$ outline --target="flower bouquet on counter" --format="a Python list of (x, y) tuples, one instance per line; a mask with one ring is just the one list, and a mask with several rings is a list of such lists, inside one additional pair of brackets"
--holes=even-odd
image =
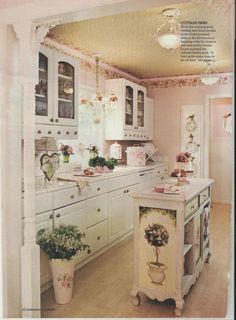
[(73, 148), (71, 146), (67, 145), (61, 144), (59, 151), (61, 151), (61, 153), (63, 156), (63, 162), (65, 163), (69, 163), (70, 155), (74, 154), (73, 152)]

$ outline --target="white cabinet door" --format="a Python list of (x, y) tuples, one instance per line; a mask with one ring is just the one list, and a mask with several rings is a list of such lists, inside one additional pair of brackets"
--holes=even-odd
[(72, 58), (55, 51), (54, 54), (54, 78), (54, 123), (58, 125), (77, 126), (78, 124), (78, 65), (76, 60)]
[[(70, 205), (66, 207), (58, 209), (54, 211), (54, 226), (57, 227), (61, 224), (72, 224), (78, 226), (79, 229), (81, 233), (85, 234), (85, 201), (82, 201), (75, 204)], [(82, 260), (85, 256), (85, 251), (83, 251), (78, 254), (76, 258), (76, 262)], [(85, 238), (83, 238), (84, 243), (85, 242)]]
[(41, 124), (53, 124), (53, 51), (50, 49), (45, 47), (41, 47), (39, 55), (38, 78), (38, 83), (35, 87), (35, 107), (36, 123)]
[(154, 122), (153, 115), (153, 99), (146, 97), (145, 102), (144, 115), (145, 131), (147, 140), (152, 140), (153, 138), (153, 120)]
[[(51, 277), (49, 265), (49, 260), (47, 255), (41, 250), (40, 251), (40, 282), (41, 286), (48, 282), (49, 281)], [(50, 229), (50, 231), (53, 227), (53, 212), (51, 211), (47, 211), (49, 212), (46, 212), (36, 215), (36, 232), (37, 232), (42, 229)]]
[(125, 208), (126, 192), (125, 194), (126, 189), (119, 189), (119, 190), (112, 192), (111, 191), (108, 195), (108, 202), (109, 224), (109, 241), (111, 242), (117, 239), (122, 236), (125, 232)]

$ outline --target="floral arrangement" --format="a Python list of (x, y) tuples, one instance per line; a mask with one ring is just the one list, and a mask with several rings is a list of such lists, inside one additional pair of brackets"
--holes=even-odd
[(187, 152), (184, 153), (182, 152), (176, 155), (176, 161), (179, 162), (187, 163), (191, 160), (192, 156), (191, 158), (191, 153)]
[(61, 151), (64, 156), (68, 156), (75, 153), (73, 153), (73, 148), (69, 145), (65, 145), (61, 144), (59, 151)]
[(117, 160), (113, 158), (107, 159), (107, 160), (103, 157), (95, 156), (97, 157), (90, 158), (88, 163), (90, 167), (107, 167), (109, 169), (113, 170), (117, 164), (118, 162)]
[(145, 237), (150, 245), (156, 247), (156, 261), (154, 264), (158, 266), (162, 266), (164, 264), (159, 263), (158, 259), (159, 253), (159, 247), (165, 246), (168, 243), (169, 237), (168, 231), (165, 229), (163, 225), (156, 223), (151, 224), (153, 225), (148, 225), (144, 231), (145, 231)]
[(53, 230), (43, 229), (39, 230), (37, 234), (36, 240), (42, 250), (48, 255), (49, 259), (65, 259), (69, 260), (75, 255), (79, 252), (83, 250), (90, 246), (83, 243), (81, 239), (85, 236), (81, 233), (76, 225), (65, 225), (63, 224)]
[(90, 154), (91, 157), (95, 157), (98, 156), (99, 152), (99, 148), (95, 145), (90, 144), (89, 147), (86, 148), (86, 150), (88, 150)]

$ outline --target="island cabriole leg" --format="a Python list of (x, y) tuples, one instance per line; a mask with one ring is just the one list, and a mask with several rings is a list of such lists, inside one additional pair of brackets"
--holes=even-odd
[(135, 289), (132, 289), (130, 293), (130, 294), (133, 298), (133, 305), (135, 306), (139, 306), (140, 304), (140, 298), (139, 291)]
[(182, 315), (183, 308), (184, 304), (184, 300), (183, 299), (181, 300), (177, 300), (175, 301), (176, 305), (175, 311), (175, 315), (181, 317)]

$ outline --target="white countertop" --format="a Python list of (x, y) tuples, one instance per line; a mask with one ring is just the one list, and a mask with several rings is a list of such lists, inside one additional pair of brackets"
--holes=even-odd
[(76, 179), (88, 181), (88, 183), (91, 183), (104, 180), (109, 179), (120, 176), (131, 174), (137, 172), (142, 172), (150, 170), (154, 168), (162, 167), (163, 166), (168, 164), (165, 162), (161, 162), (161, 161), (155, 164), (148, 164), (145, 166), (139, 166), (135, 167), (124, 165), (119, 166), (115, 167), (115, 168), (112, 173), (103, 173), (95, 175), (90, 177), (74, 175), (79, 173), (71, 172), (58, 173), (57, 178), (67, 179), (70, 180), (75, 180), (73, 181), (67, 181), (57, 180), (55, 183), (51, 184), (49, 183), (45, 185), (36, 185), (35, 191), (37, 195), (38, 194), (39, 194), (47, 192), (51, 192), (76, 186)]
[[(139, 191), (134, 192), (129, 195), (133, 197), (134, 198), (141, 198), (158, 200), (179, 201), (186, 202), (193, 198), (194, 197), (200, 192), (206, 188), (214, 182), (212, 179), (194, 178), (188, 178), (188, 179), (190, 183), (186, 185), (180, 187), (179, 186), (180, 190), (179, 194), (172, 194), (160, 193), (153, 190), (155, 186), (153, 183), (148, 183), (142, 184), (142, 189)], [(165, 184), (176, 185), (177, 183), (177, 178), (171, 178), (161, 182), (163, 183), (160, 184)]]

